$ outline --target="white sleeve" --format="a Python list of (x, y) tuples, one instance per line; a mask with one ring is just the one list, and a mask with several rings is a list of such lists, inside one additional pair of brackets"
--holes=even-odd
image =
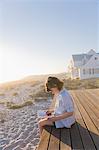
[(67, 92), (65, 96), (63, 96), (63, 100), (64, 108), (65, 108), (67, 112), (73, 112), (74, 110), (74, 106), (72, 98), (68, 92)]

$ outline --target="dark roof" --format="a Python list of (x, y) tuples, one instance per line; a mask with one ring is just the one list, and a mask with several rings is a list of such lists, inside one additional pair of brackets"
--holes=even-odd
[(79, 54), (77, 55), (72, 55), (74, 61), (80, 61), (85, 58), (88, 60), (94, 55), (83, 54)]

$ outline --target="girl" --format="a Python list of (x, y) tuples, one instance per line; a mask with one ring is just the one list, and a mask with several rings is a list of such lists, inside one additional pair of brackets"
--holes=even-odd
[[(61, 128), (65, 127), (67, 128), (71, 128), (71, 125), (75, 123), (74, 111), (74, 107), (72, 99), (70, 95), (66, 89), (64, 88), (63, 87), (63, 82), (58, 79), (59, 78), (53, 77), (49, 77), (47, 81), (46, 86), (47, 91), (52, 93), (53, 95), (53, 100), (55, 100), (55, 105), (54, 110), (48, 110), (46, 113), (48, 117), (46, 117), (42, 119), (39, 122), (40, 134), (40, 136), (43, 130), (43, 127), (46, 125), (52, 125), (50, 126), (54, 125), (57, 128)], [(54, 116), (51, 114), (54, 113)]]

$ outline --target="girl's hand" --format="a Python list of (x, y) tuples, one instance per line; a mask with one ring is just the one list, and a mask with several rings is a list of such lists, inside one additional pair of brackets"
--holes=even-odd
[(51, 111), (46, 111), (46, 113), (49, 117), (51, 115)]
[(47, 119), (53, 122), (56, 121), (56, 117), (50, 116), (48, 117), (47, 118)]

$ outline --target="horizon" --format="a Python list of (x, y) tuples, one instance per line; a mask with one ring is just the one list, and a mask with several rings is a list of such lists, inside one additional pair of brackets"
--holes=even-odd
[(39, 77), (40, 78), (40, 75), (42, 79), (43, 76), (55, 76), (56, 78), (57, 75), (64, 74), (68, 75), (70, 73), (66, 72), (57, 72), (59, 73), (49, 74), (35, 74), (33, 75), (31, 74), (27, 76), (25, 76), (21, 78), (14, 80), (9, 80), (4, 82), (0, 82), (0, 85), (3, 85), (15, 82), (16, 82), (20, 81), (18, 82), (26, 80), (32, 77), (33, 79), (34, 77), (34, 81), (38, 81), (40, 79), (36, 79), (37, 78)]
[(38, 75), (55, 74), (65, 72), (67, 72), (67, 67), (72, 54), (76, 54), (87, 53), (90, 49), (94, 49), (98, 54), (99, 50), (99, 41), (98, 43), (99, 35), (99, 18), (98, 20), (99, 12), (99, 2), (91, 0), (86, 1), (82, 0), (80, 2), (76, 0), (70, 0), (72, 1), (64, 0), (59, 1), (53, 0), (52, 1), (46, 0), (37, 0), (39, 1), (33, 0), (24, 0), (26, 1), (20, 0), (21, 1), (13, 0), (8, 0), (10, 1), (4, 0), (6, 1), (0, 1), (0, 83), (3, 83), (11, 81), (19, 80), (25, 77), (32, 75)]

